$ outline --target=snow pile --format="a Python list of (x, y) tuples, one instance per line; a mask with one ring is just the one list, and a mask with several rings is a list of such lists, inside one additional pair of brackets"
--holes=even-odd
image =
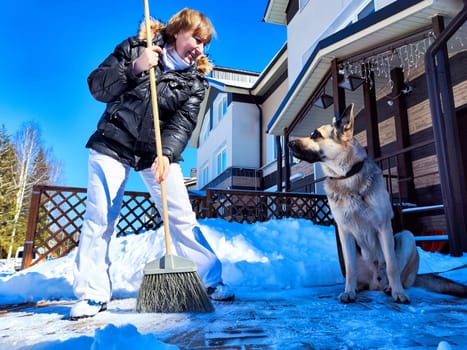
[[(234, 286), (248, 287), (252, 289), (278, 289), (295, 288), (338, 283), (343, 281), (338, 261), (334, 229), (330, 227), (317, 226), (306, 220), (274, 220), (267, 223), (246, 224), (228, 223), (221, 219), (206, 219), (201, 222), (201, 228), (207, 239), (223, 263), (223, 273), (225, 282)], [(27, 269), (0, 279), (0, 300), (2, 304), (7, 304), (46, 299), (74, 299), (72, 288), (73, 275), (72, 273), (76, 250), (72, 250), (67, 256), (35, 265)], [(163, 233), (161, 228), (156, 232), (150, 231), (137, 235), (133, 234), (113, 239), (110, 248), (110, 256), (112, 263), (110, 271), (114, 289), (113, 296), (117, 298), (136, 297), (143, 276), (142, 271), (146, 263), (163, 255), (164, 251)]]

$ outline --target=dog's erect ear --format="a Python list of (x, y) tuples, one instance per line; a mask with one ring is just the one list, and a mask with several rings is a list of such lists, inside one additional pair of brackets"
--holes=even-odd
[(339, 136), (343, 141), (347, 141), (351, 140), (353, 136), (354, 124), (354, 105), (353, 103), (347, 106), (342, 115), (336, 115), (333, 119), (333, 126), (336, 130)]

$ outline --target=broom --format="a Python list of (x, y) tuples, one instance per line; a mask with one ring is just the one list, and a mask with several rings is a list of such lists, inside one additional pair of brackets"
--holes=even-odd
[[(172, 255), (171, 250), (171, 242), (169, 226), (165, 179), (160, 182), (166, 255), (159, 259), (150, 262), (144, 267), (142, 284), (141, 284), (137, 300), (136, 308), (137, 312), (161, 312), (165, 313), (182, 312), (212, 312), (214, 309), (199, 276), (195, 263), (188, 259)], [(155, 131), (156, 147), (160, 172), (164, 169), (158, 110), (154, 68), (149, 69), (152, 107)], [(149, 49), (152, 45), (152, 35), (150, 21), (148, 0), (144, 0), (145, 23), (147, 36), (147, 45)]]

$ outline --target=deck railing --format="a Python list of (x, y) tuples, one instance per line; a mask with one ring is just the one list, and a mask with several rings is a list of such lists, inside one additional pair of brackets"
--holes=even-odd
[[(204, 192), (190, 192), (190, 200), (197, 218), (222, 218), (230, 222), (249, 223), (285, 218), (303, 218), (311, 220), (314, 224), (327, 225), (333, 224), (333, 220), (326, 196), (322, 195), (299, 193), (284, 193), (249, 191), (215, 190), (208, 190)], [(85, 211), (86, 189), (81, 188), (38, 185), (33, 188), (24, 249), (23, 269), (51, 257), (60, 257), (65, 255), (78, 245), (80, 232)], [(140, 233), (157, 228), (162, 224), (162, 220), (150, 197), (149, 193), (143, 192), (125, 192), (122, 205), (119, 221), (116, 228), (116, 235), (121, 236), (130, 233)]]

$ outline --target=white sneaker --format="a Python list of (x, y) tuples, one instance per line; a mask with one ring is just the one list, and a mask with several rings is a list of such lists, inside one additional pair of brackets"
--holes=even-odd
[(233, 301), (235, 297), (235, 295), (229, 286), (225, 285), (223, 282), (219, 282), (218, 284), (214, 286), (208, 287), (206, 291), (210, 299), (217, 301)]
[(100, 302), (86, 299), (78, 302), (73, 306), (70, 312), (70, 320), (76, 320), (82, 318), (91, 317), (102, 311), (105, 311), (107, 308), (107, 302)]

